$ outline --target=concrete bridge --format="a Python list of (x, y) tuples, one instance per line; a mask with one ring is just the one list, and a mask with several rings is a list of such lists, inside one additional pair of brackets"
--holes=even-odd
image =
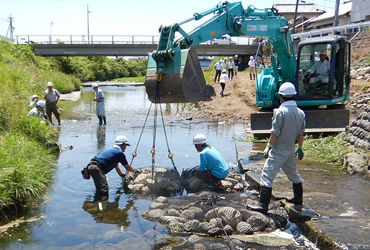
[[(157, 44), (36, 44), (34, 47), (34, 53), (41, 56), (147, 56), (148, 52), (151, 52), (157, 48)], [(255, 55), (258, 45), (214, 45), (202, 44), (200, 45), (194, 46), (199, 56), (233, 56), (237, 54), (241, 57), (246, 56)]]

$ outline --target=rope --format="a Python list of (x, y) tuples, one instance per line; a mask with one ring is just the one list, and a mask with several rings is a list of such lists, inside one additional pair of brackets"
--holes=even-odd
[(219, 216), (217, 212), (215, 206), (217, 198), (218, 199), (222, 199), (222, 197), (211, 195), (207, 195), (207, 199), (205, 199), (207, 203), (207, 204), (211, 204), (214, 211), (218, 219), (220, 225), (225, 234), (227, 241), (227, 243), (230, 249), (233, 250), (235, 249), (231, 241), (230, 242), (230, 238), (225, 230), (223, 225), (222, 220)]

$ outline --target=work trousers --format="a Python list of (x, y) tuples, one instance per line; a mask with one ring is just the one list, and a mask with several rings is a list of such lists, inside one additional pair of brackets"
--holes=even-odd
[(105, 175), (98, 165), (98, 163), (94, 161), (90, 161), (89, 165), (88, 166), (88, 170), (90, 174), (93, 179), (96, 189), (97, 193), (101, 195), (105, 195), (108, 194), (108, 187), (107, 180)]
[(262, 174), (261, 179), (261, 186), (272, 188), (272, 183), (278, 172), (281, 168), (291, 182), (297, 184), (301, 182), (301, 179), (297, 171), (296, 166), (296, 158), (294, 149), (292, 150), (279, 150), (272, 148), (265, 163)]
[(216, 70), (216, 72), (214, 81), (215, 83), (217, 78), (219, 79), (217, 81), (219, 82), (221, 74), (221, 70)]
[(195, 174), (196, 177), (206, 182), (206, 183), (210, 183), (212, 179), (213, 180), (215, 181), (219, 180), (219, 179), (211, 174), (211, 171), (207, 170), (203, 170), (205, 171), (196, 171)]
[(52, 113), (53, 113), (58, 121), (58, 122), (60, 126), (60, 114), (57, 107), (55, 103), (46, 102), (46, 113), (49, 119), (50, 123), (52, 123)]
[(228, 71), (228, 77), (231, 81), (232, 80), (234, 75), (234, 71), (233, 68), (229, 68)]

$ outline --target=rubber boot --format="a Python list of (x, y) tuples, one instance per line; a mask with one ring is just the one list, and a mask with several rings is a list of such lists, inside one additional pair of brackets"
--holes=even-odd
[(300, 183), (296, 183), (298, 184), (293, 183), (293, 189), (294, 197), (290, 199), (287, 200), (288, 202), (293, 203), (296, 205), (302, 205), (303, 201), (303, 187), (302, 182)]
[(260, 212), (266, 214), (268, 210), (268, 207), (270, 200), (272, 192), (272, 188), (261, 186), (260, 194), (259, 203), (258, 205), (247, 205), (247, 209), (254, 211)]
[(252, 74), (250, 74), (250, 80), (252, 80)]
[(106, 125), (106, 118), (107, 117), (103, 116), (104, 125)]
[(253, 80), (255, 80), (255, 74), (253, 74)]
[(102, 116), (98, 116), (99, 121), (99, 125), (102, 125)]

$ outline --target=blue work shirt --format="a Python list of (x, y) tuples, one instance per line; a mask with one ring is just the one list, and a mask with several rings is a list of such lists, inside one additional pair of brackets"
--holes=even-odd
[(119, 146), (114, 146), (113, 148), (105, 151), (94, 157), (92, 160), (99, 162), (99, 166), (104, 173), (105, 174), (109, 173), (118, 163), (121, 163), (124, 167), (124, 165), (128, 164), (127, 160), (124, 153), (123, 152)]
[(219, 152), (213, 147), (207, 145), (207, 146), (203, 147), (201, 152), (200, 153), (200, 164), (198, 168), (198, 171), (203, 171), (207, 169), (212, 172), (211, 173), (211, 174), (219, 179), (223, 179), (228, 175), (229, 169), (229, 168), (225, 161)]
[(96, 98), (101, 98), (101, 97), (103, 98), (97, 101), (98, 102), (104, 102), (104, 95), (103, 91), (99, 88), (98, 89), (95, 93), (95, 98), (98, 99)]

